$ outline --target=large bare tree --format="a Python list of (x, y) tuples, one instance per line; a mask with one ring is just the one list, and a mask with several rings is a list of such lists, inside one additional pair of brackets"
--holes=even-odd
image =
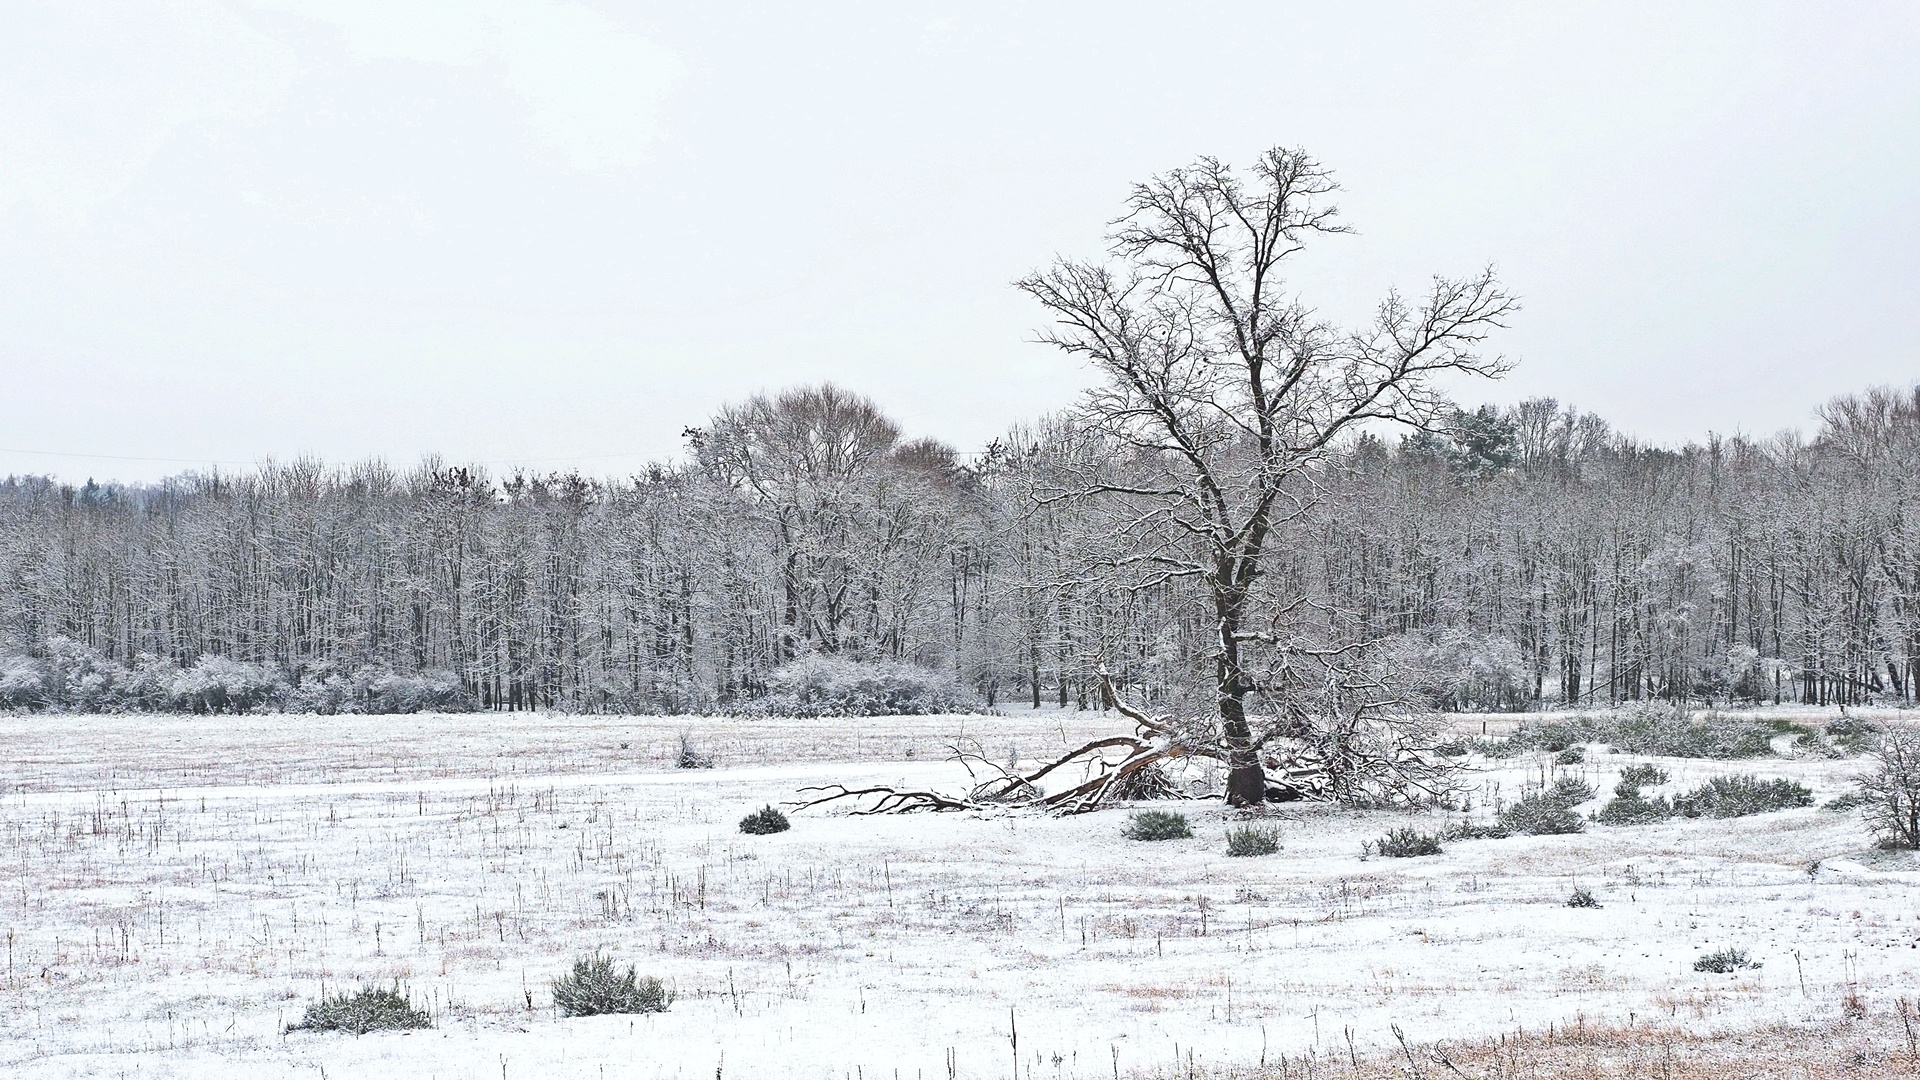
[[(1109, 259), (1099, 262), (1063, 260), (1016, 283), (1056, 319), (1043, 340), (1091, 363), (1103, 378), (1076, 413), (1084, 432), (1126, 452), (1102, 456), (1068, 495), (1118, 506), (1124, 554), (1114, 561), (1147, 581), (1189, 580), (1200, 588), (1214, 634), (1211, 684), (1217, 700), (1217, 740), (1229, 769), (1228, 797), (1239, 804), (1263, 802), (1266, 783), (1248, 697), (1273, 689), (1288, 652), (1338, 656), (1347, 643), (1288, 641), (1260, 602), (1278, 526), (1313, 502), (1313, 468), (1347, 435), (1382, 421), (1424, 427), (1442, 419), (1448, 404), (1435, 380), (1452, 372), (1497, 377), (1507, 364), (1478, 352), (1483, 341), (1516, 307), (1490, 269), (1463, 279), (1436, 278), (1417, 302), (1390, 292), (1368, 325), (1345, 330), (1322, 319), (1298, 297), (1283, 276), (1284, 263), (1317, 236), (1348, 231), (1329, 198), (1338, 187), (1328, 169), (1299, 149), (1274, 148), (1243, 174), (1210, 157), (1136, 185), (1110, 235)], [(1372, 681), (1337, 663), (1318, 687), (1366, 696)]]

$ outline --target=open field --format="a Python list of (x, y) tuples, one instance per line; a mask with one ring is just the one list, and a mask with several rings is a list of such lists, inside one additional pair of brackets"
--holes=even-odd
[[(1269, 811), (1287, 846), (1277, 857), (1227, 859), (1221, 834), (1238, 818), (1211, 801), (1185, 804), (1197, 837), (1148, 845), (1123, 839), (1124, 810), (1062, 820), (1017, 813), (862, 818), (806, 810), (787, 834), (747, 838), (734, 829), (742, 814), (810, 783), (865, 780), (958, 786), (965, 774), (941, 759), (953, 738), (973, 738), (988, 756), (1033, 758), (1106, 728), (1097, 714), (1042, 714), (803, 722), (515, 716), (169, 718), (5, 716), (0, 726), (0, 927), (9, 949), (0, 990), (0, 1071), (12, 1076), (588, 1077), (847, 1076), (1069, 1077), (1239, 1074), (1338, 1075), (1455, 1075), (1431, 1055), (1435, 1043), (1468, 1075), (1590, 1076), (1598, 1059), (1650, 1076), (1731, 1075), (1769, 1060), (1778, 1075), (1904, 1075), (1913, 1067), (1898, 1000), (1920, 992), (1920, 871), (1869, 846), (1857, 814), (1809, 808), (1740, 819), (1590, 829), (1583, 835), (1455, 842), (1438, 858), (1363, 860), (1360, 846), (1408, 817), (1294, 804)], [(680, 997), (664, 1015), (559, 1019), (548, 981), (597, 948), (670, 981)], [(361, 1037), (284, 1031), (322, 991), (396, 981), (435, 1015), (434, 1031)], [(1781, 758), (1738, 763), (1664, 759), (1676, 789), (1736, 771), (1801, 779), (1823, 802), (1844, 790), (1859, 761)], [(1474, 776), (1476, 805), (1515, 794), (1547, 766), (1531, 755)], [(1692, 971), (1696, 956), (1726, 946), (1746, 949), (1762, 967), (1721, 976)], [(689, 729), (721, 766), (709, 772), (671, 769), (679, 732)], [(1603, 755), (1567, 770), (1606, 792), (1628, 757)], [(1564, 906), (1575, 886), (1591, 889), (1602, 908)]]

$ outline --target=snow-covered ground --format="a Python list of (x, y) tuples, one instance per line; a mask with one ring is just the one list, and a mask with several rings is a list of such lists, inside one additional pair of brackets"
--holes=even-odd
[[(784, 835), (741, 836), (738, 818), (807, 784), (865, 781), (963, 787), (944, 746), (965, 737), (994, 759), (1036, 757), (1110, 728), (1094, 713), (796, 721), (527, 716), (154, 718), (9, 716), (0, 730), (0, 927), (9, 949), (0, 988), (0, 1072), (9, 1076), (486, 1077), (916, 1077), (1090, 1077), (1251, 1066), (1284, 1053), (1389, 1045), (1393, 1026), (1424, 1042), (1564, 1023), (1663, 1022), (1716, 1031), (1834, 1019), (1849, 991), (1882, 1012), (1920, 976), (1920, 874), (1870, 847), (1858, 815), (1810, 808), (1743, 819), (1590, 829), (1582, 835), (1457, 842), (1436, 858), (1363, 860), (1360, 846), (1408, 817), (1294, 805), (1273, 810), (1286, 850), (1272, 858), (1228, 859), (1222, 832), (1237, 819), (1215, 802), (1186, 803), (1197, 837), (1150, 844), (1123, 839), (1124, 808), (1066, 820), (1017, 812), (867, 817), (803, 810)], [(680, 996), (665, 1015), (560, 1019), (551, 1006), (548, 981), (597, 948), (672, 983)], [(322, 991), (397, 981), (435, 1014), (434, 1031), (358, 1036), (284, 1031)], [(1809, 758), (1724, 763), (1663, 759), (1678, 790), (1721, 772), (1796, 777), (1830, 800), (1861, 763)], [(1472, 779), (1479, 805), (1545, 775), (1542, 757), (1504, 762)], [(1694, 973), (1694, 958), (1721, 947), (1745, 948), (1763, 967), (1729, 976)], [(711, 772), (668, 767), (683, 729), (719, 759)], [(1649, 759), (1604, 755), (1570, 770), (1607, 794), (1621, 765)], [(1576, 885), (1600, 898), (1598, 910), (1564, 906)]]

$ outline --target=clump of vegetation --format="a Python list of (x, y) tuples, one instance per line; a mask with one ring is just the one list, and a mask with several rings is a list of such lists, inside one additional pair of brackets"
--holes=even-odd
[(1229, 828), (1226, 834), (1228, 856), (1236, 857), (1254, 857), (1278, 854), (1282, 846), (1279, 827), (1272, 825), (1249, 824), (1241, 827)]
[(1870, 751), (1874, 748), (1880, 729), (1871, 722), (1857, 717), (1842, 717), (1826, 725), (1824, 734), (1829, 745), (1843, 753), (1857, 754)]
[(1673, 816), (1674, 810), (1670, 800), (1657, 796), (1651, 798), (1643, 797), (1637, 788), (1623, 789), (1596, 814), (1596, 820), (1606, 825), (1632, 825), (1653, 823), (1665, 820)]
[(767, 675), (766, 695), (748, 704), (748, 711), (769, 715), (793, 717), (919, 715), (957, 712), (972, 708), (973, 700), (951, 675), (904, 662), (857, 662), (840, 657), (815, 655), (797, 659)]
[(1647, 798), (1624, 778), (1616, 790), (1616, 796), (1596, 817), (1601, 823), (1613, 825), (1647, 824), (1675, 817), (1726, 819), (1807, 806), (1814, 802), (1811, 790), (1796, 782), (1779, 778), (1762, 780), (1752, 775), (1743, 774), (1727, 777), (1717, 777), (1690, 791), (1668, 799), (1660, 797)]
[(292, 1026), (287, 1030), (344, 1031), (359, 1035), (374, 1031), (424, 1029), (432, 1027), (431, 1019), (426, 1013), (416, 1008), (400, 991), (397, 983), (392, 989), (363, 987), (351, 995), (328, 996), (323, 992), (321, 1000), (308, 1007), (301, 1022)]
[(1642, 763), (1628, 766), (1622, 770), (1614, 790), (1615, 796), (1596, 816), (1596, 820), (1608, 825), (1628, 825), (1652, 823), (1664, 820), (1672, 816), (1674, 811), (1671, 801), (1661, 797), (1645, 798), (1640, 791), (1643, 785), (1664, 784), (1670, 780), (1670, 773), (1654, 765)]
[(1586, 743), (1605, 743), (1617, 751), (1658, 756), (1728, 759), (1769, 756), (1772, 752), (1771, 739), (1782, 734), (1810, 734), (1809, 729), (1791, 722), (1709, 713), (1696, 719), (1665, 703), (1638, 703), (1610, 713), (1577, 716), (1553, 721), (1522, 723), (1505, 742), (1504, 754), (1536, 750), (1558, 753)]
[(768, 835), (787, 831), (791, 824), (783, 813), (769, 804), (761, 809), (745, 816), (739, 823), (739, 832), (751, 835)]
[(678, 751), (675, 763), (676, 767), (682, 769), (712, 769), (715, 765), (714, 759), (694, 743), (690, 732), (682, 731), (678, 738)]
[(1669, 782), (1671, 776), (1666, 770), (1649, 763), (1638, 763), (1622, 768), (1616, 790), (1616, 794), (1624, 795), (1629, 789), (1636, 792), (1643, 787), (1660, 785)]
[(1145, 810), (1130, 815), (1124, 834), (1129, 839), (1140, 841), (1159, 841), (1191, 838), (1193, 834), (1187, 818), (1181, 813), (1157, 810)]
[(1550, 787), (1526, 795), (1500, 812), (1499, 823), (1510, 832), (1537, 835), (1560, 835), (1582, 832), (1586, 821), (1571, 808), (1592, 798), (1595, 790), (1583, 781), (1572, 777), (1561, 777)]
[(1908, 726), (1890, 727), (1874, 741), (1874, 768), (1859, 781), (1859, 791), (1867, 821), (1876, 832), (1883, 847), (1920, 849), (1920, 729)]
[(1834, 812), (1848, 812), (1863, 807), (1867, 801), (1866, 795), (1860, 791), (1854, 790), (1842, 794), (1821, 805), (1821, 809)]
[(1582, 909), (1601, 908), (1601, 904), (1591, 891), (1583, 887), (1576, 887), (1571, 894), (1566, 902), (1566, 907)]
[(1554, 759), (1556, 765), (1574, 765), (1586, 763), (1586, 755), (1584, 747), (1575, 745), (1559, 752)]
[(1765, 780), (1746, 774), (1713, 778), (1703, 785), (1674, 799), (1672, 804), (1674, 813), (1691, 818), (1702, 817), (1724, 819), (1807, 806), (1813, 803), (1812, 791), (1800, 783), (1781, 778)]
[(1762, 964), (1750, 960), (1746, 950), (1728, 947), (1709, 953), (1703, 954), (1693, 963), (1693, 971), (1727, 974), (1739, 970), (1758, 970)]
[(1511, 829), (1496, 821), (1463, 821), (1455, 823), (1446, 830), (1443, 836), (1443, 840), (1505, 839), (1513, 834)]
[(570, 974), (552, 981), (553, 1000), (563, 1015), (567, 1017), (613, 1014), (665, 1012), (676, 996), (655, 977), (640, 978), (630, 965), (623, 975), (617, 971), (611, 958), (601, 954), (576, 959)]
[(1392, 830), (1377, 840), (1362, 843), (1362, 856), (1370, 854), (1388, 858), (1407, 858), (1439, 855), (1443, 853), (1442, 838), (1438, 835), (1419, 832), (1410, 826)]

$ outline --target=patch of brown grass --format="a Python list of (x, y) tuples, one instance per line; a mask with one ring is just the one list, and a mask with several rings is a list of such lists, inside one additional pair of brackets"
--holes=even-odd
[(1744, 1080), (1749, 1077), (1788, 1080), (1868, 1080), (1920, 1075), (1920, 1051), (1893, 1010), (1881, 1010), (1882, 1016), (1808, 1027), (1776, 1026), (1730, 1034), (1693, 1033), (1684, 1027), (1599, 1025), (1580, 1021), (1542, 1031), (1518, 1031), (1492, 1038), (1424, 1044), (1404, 1041), (1396, 1051), (1363, 1055), (1335, 1053), (1273, 1061), (1250, 1075), (1288, 1080), (1688, 1080)]

